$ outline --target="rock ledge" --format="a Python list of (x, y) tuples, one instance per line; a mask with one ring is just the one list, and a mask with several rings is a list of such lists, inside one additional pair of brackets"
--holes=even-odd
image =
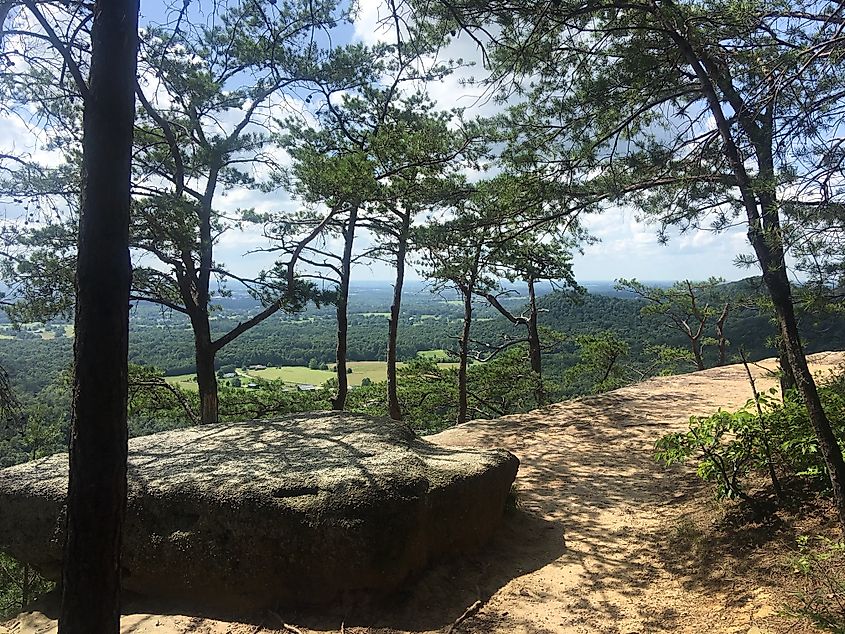
[[(480, 547), (499, 523), (519, 462), (509, 451), (440, 447), (418, 438), (402, 424), (343, 413), (292, 415), (273, 421), (255, 421), (193, 427), (130, 440), (128, 516), (124, 537), (124, 588), (138, 593), (243, 608), (325, 603), (354, 592), (388, 592), (435, 558)], [(61, 454), (0, 471), (0, 549), (41, 569), (46, 576), (57, 579), (60, 573), (63, 505), (67, 482), (67, 455)]]

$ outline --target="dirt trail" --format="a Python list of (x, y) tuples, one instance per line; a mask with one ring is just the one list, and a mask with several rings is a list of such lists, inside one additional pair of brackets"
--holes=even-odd
[[(667, 432), (684, 429), (690, 415), (740, 408), (751, 395), (742, 365), (684, 375), (658, 378), (599, 396), (554, 405), (527, 414), (486, 421), (475, 421), (430, 438), (444, 445), (502, 446), (514, 452), (522, 462), (517, 481), (520, 511), (510, 512), (494, 542), (483, 552), (432, 568), (389, 605), (339, 607), (331, 614), (284, 614), (284, 620), (302, 632), (341, 632), (352, 634), (445, 633), (478, 600), (482, 607), (454, 628), (455, 633), (549, 634), (566, 633), (646, 634), (662, 632), (738, 632), (749, 634), (804, 631), (776, 615), (781, 606), (766, 588), (743, 588), (740, 597), (731, 585), (696, 583), (691, 574), (661, 556), (691, 497), (702, 488), (686, 469), (665, 469), (651, 459), (654, 441)], [(251, 634), (260, 631), (283, 631), (281, 617), (274, 613), (257, 616), (249, 624), (198, 617), (138, 604), (130, 606), (122, 630), (127, 633)], [(55, 631), (55, 623), (42, 612), (32, 612), (0, 627), (0, 634)], [(845, 352), (813, 356), (814, 369), (823, 372), (845, 361)], [(760, 390), (775, 384), (760, 366), (756, 368)]]

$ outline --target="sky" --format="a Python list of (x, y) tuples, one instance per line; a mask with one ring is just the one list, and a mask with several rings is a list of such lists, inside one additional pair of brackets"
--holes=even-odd
[[(718, 277), (731, 281), (757, 274), (757, 271), (734, 266), (736, 255), (750, 251), (743, 227), (735, 228), (718, 234), (704, 230), (694, 230), (684, 235), (669, 231), (669, 243), (661, 244), (657, 237), (657, 227), (638, 222), (632, 210), (614, 207), (601, 213), (584, 217), (583, 225), (599, 242), (584, 247), (583, 254), (575, 254), (574, 263), (576, 278), (583, 281), (634, 278), (643, 280), (698, 279)], [(464, 107), (471, 113), (490, 116), (497, 108), (481, 88), (465, 85), (466, 78), (484, 76), (477, 44), (468, 38), (458, 38), (443, 54), (443, 58), (458, 58), (475, 61), (475, 66), (456, 73), (428, 88), (430, 94), (438, 104), (444, 107)], [(379, 19), (383, 15), (383, 0), (360, 0), (360, 10), (355, 25), (354, 38), (369, 44), (375, 43), (385, 32), (379, 28)], [(382, 266), (374, 270), (378, 279), (389, 279), (390, 270)], [(359, 276), (370, 276), (374, 272), (361, 270)]]
[[(575, 254), (574, 263), (576, 278), (582, 281), (611, 280), (622, 278), (635, 278), (644, 280), (704, 279), (717, 276), (731, 281), (758, 274), (756, 270), (735, 267), (734, 260), (738, 254), (751, 251), (743, 228), (735, 228), (718, 234), (703, 230), (696, 230), (684, 235), (670, 231), (668, 244), (660, 244), (657, 237), (657, 227), (638, 222), (633, 211), (613, 206), (602, 213), (584, 217), (583, 225), (599, 242), (584, 247), (583, 254)], [(428, 86), (429, 95), (443, 108), (464, 107), (470, 114), (489, 115), (495, 113), (497, 107), (481, 88), (465, 85), (466, 78), (484, 76), (479, 51), (476, 44), (467, 38), (458, 38), (443, 54), (443, 58), (459, 58), (475, 62), (474, 66), (452, 74), (443, 81)], [(353, 40), (374, 44), (386, 35), (379, 23), (383, 14), (383, 0), (360, 0), (359, 12), (354, 25)], [(370, 279), (387, 280), (392, 279), (392, 269), (382, 263), (369, 266), (361, 266), (353, 274), (353, 279), (364, 280)], [(237, 267), (239, 244), (231, 247), (224, 245), (220, 252), (226, 254), (225, 261), (232, 267)], [(410, 279), (419, 279), (418, 275), (411, 273)]]
[[(668, 244), (659, 244), (656, 228), (637, 221), (632, 211), (613, 206), (599, 214), (593, 214), (583, 218), (583, 226), (599, 241), (584, 247), (583, 254), (575, 254), (575, 278), (584, 281), (636, 278), (643, 280), (703, 279), (713, 276), (733, 280), (758, 274), (758, 271), (734, 266), (736, 255), (750, 251), (742, 227), (716, 234), (708, 231), (694, 230), (684, 235), (670, 233)], [(255, 249), (268, 245), (255, 230), (246, 233), (231, 232), (223, 236), (217, 247), (215, 260), (225, 263), (236, 275), (249, 275), (273, 265), (273, 255), (266, 253), (255, 253)], [(490, 115), (498, 108), (480, 89), (462, 84), (467, 77), (484, 75), (478, 63), (474, 68), (463, 70), (428, 88), (433, 99), (443, 108), (466, 107), (469, 114)], [(265, 193), (243, 189), (229, 192), (218, 204), (223, 210), (254, 207), (259, 211), (293, 210), (299, 205), (284, 191)], [(28, 129), (14, 118), (0, 116), (0, 153), (27, 151), (46, 163), (54, 160), (49, 151), (34, 141)], [(372, 44), (382, 36), (378, 25), (381, 0), (361, 0), (359, 12), (353, 28), (346, 31), (351, 40)], [(466, 60), (481, 60), (476, 45), (467, 38), (458, 38), (445, 53), (443, 57), (460, 57)], [(360, 266), (353, 273), (353, 280), (388, 280), (393, 277), (390, 267), (378, 263), (368, 266)], [(358, 241), (365, 245), (368, 237), (362, 236)], [(11, 208), (5, 211), (12, 216), (15, 212)], [(419, 278), (412, 272), (409, 279)]]

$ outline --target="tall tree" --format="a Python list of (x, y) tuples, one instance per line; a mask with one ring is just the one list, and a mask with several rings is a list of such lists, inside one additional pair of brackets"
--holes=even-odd
[(730, 303), (719, 299), (717, 294), (718, 286), (725, 281), (717, 277), (701, 282), (694, 282), (687, 280), (677, 282), (668, 287), (648, 286), (634, 279), (619, 279), (615, 288), (631, 292), (646, 301), (641, 310), (642, 315), (662, 316), (668, 321), (671, 328), (679, 332), (688, 340), (691, 354), (697, 371), (706, 369), (703, 352), (703, 344), (707, 341), (708, 326), (711, 321), (715, 329), (716, 341), (719, 354), (718, 365), (724, 365), (726, 356), (727, 342), (724, 332), (724, 326), (730, 311)]
[[(98, 0), (93, 7), (76, 3), (6, 3), (0, 25), (5, 61), (21, 58), (28, 73), (57, 77), (55, 84), (45, 85), (40, 94), (13, 70), (4, 74), (3, 91), (6, 105), (17, 114), (27, 111), (14, 108), (20, 101), (44, 105), (54, 96), (77, 95), (83, 108), (63, 107), (50, 112), (81, 140), (81, 186), (74, 190), (81, 193), (75, 280), (76, 291), (73, 407), (61, 606), (58, 630), (63, 633), (118, 632), (120, 615), (120, 549), (126, 502), (128, 305), (131, 274), (129, 255), (129, 222), (135, 86), (138, 40), (138, 1), (129, 0)], [(1, 157), (22, 167), (13, 176), (23, 175), (22, 189), (37, 196), (44, 191), (29, 186), (42, 175), (19, 156)], [(13, 36), (19, 46), (9, 46), (5, 36)]]
[[(290, 258), (277, 266), (285, 269), (289, 285), (294, 280), (297, 266), (306, 265), (300, 276), (332, 284), (335, 290), (329, 296), (335, 305), (337, 324), (336, 369), (338, 388), (332, 399), (332, 409), (344, 410), (349, 388), (347, 368), (348, 344), (348, 300), (353, 265), (367, 256), (369, 250), (354, 252), (355, 238), (362, 220), (366, 221), (367, 208), (382, 199), (382, 181), (390, 176), (380, 172), (372, 146), (392, 112), (392, 102), (401, 98), (401, 84), (441, 76), (449, 71), (448, 67), (437, 64), (431, 69), (419, 71), (411, 66), (412, 60), (396, 60), (396, 47), (383, 44), (371, 48), (356, 44), (331, 51), (323, 63), (311, 76), (309, 85), (321, 105), (311, 117), (290, 117), (286, 123), (288, 132), (282, 141), (295, 162), (289, 172), (291, 190), (312, 208), (304, 213), (265, 215), (265, 232), (277, 245), (268, 250), (285, 252)], [(334, 252), (327, 244), (338, 235), (342, 241), (341, 253)], [(388, 68), (392, 71), (386, 88), (380, 87)], [(319, 212), (319, 205), (325, 205), (325, 212)]]
[(535, 397), (538, 405), (542, 405), (545, 400), (542, 364), (543, 346), (539, 321), (539, 309), (537, 301), (537, 282), (548, 281), (556, 285), (578, 289), (572, 270), (570, 252), (563, 246), (568, 242), (561, 237), (561, 242), (543, 243), (522, 243), (505, 250), (505, 257), (501, 257), (502, 263), (497, 269), (504, 278), (512, 282), (519, 280), (527, 286), (528, 302), (526, 308), (520, 313), (513, 311), (501, 301), (502, 295), (511, 295), (511, 289), (486, 291), (482, 294), (493, 307), (514, 325), (523, 326), (526, 330), (529, 364), (536, 377)]
[(638, 4), (608, 0), (590, 4), (553, 0), (518, 7), (499, 1), (480, 3), (473, 1), (441, 4), (448, 19), (478, 39), (479, 26), (496, 22), (499, 28), (482, 30), (492, 40), (490, 57), (502, 77), (512, 71), (533, 77), (528, 97), (514, 112), (514, 119), (534, 148), (552, 147), (559, 152), (558, 164), (580, 166), (582, 177), (616, 200), (632, 203), (668, 226), (726, 228), (741, 220), (775, 309), (784, 352), (812, 422), (830, 477), (840, 522), (845, 532), (845, 462), (822, 405), (799, 338), (784, 249), (782, 209), (792, 206), (821, 209), (829, 199), (831, 166), (840, 165), (841, 143), (833, 131), (845, 110), (843, 59), (837, 52), (845, 41), (842, 3), (801, 1), (786, 5), (765, 0), (749, 5), (730, 0), (713, 0), (703, 3), (680, 1)]
[[(338, 338), (338, 391), (332, 403), (335, 408), (343, 407), (348, 389), (345, 373), (346, 301), (351, 244), (356, 226), (368, 230), (376, 245), (372, 253), (396, 267), (394, 296), (390, 311), (387, 352), (388, 406), (391, 418), (401, 418), (397, 387), (397, 346), (402, 294), (411, 229), (415, 216), (436, 205), (447, 192), (458, 168), (481, 155), (477, 126), (462, 123), (460, 110), (438, 112), (420, 85), (447, 77), (461, 62), (440, 60), (436, 53), (444, 38), (443, 29), (418, 28), (402, 19), (393, 3), (385, 20), (390, 41), (368, 48), (357, 44), (333, 52), (313, 78), (314, 88), (325, 105), (316, 115), (319, 128), (291, 126), (292, 153), (297, 161), (296, 177), (306, 200), (325, 202), (329, 208), (325, 228), (330, 230), (337, 220), (330, 221), (340, 204), (355, 210), (355, 226), (343, 228), (345, 257), (337, 262)], [(341, 168), (320, 169), (315, 179), (314, 165), (330, 163)]]
[(549, 282), (556, 288), (584, 292), (576, 283), (572, 267), (572, 250), (576, 249), (580, 241), (589, 241), (587, 234), (579, 228), (578, 216), (590, 208), (581, 206), (580, 201), (573, 206), (566, 199), (549, 202), (541, 191), (537, 191), (536, 179), (522, 178), (506, 173), (495, 179), (495, 197), (491, 202), (498, 207), (499, 226), (508, 227), (489, 265), (494, 276), (512, 282), (520, 282), (526, 284), (528, 296), (527, 308), (518, 315), (499, 301), (502, 295), (511, 294), (510, 290), (501, 288), (501, 283), (496, 289), (482, 293), (489, 303), (512, 324), (525, 327), (529, 362), (536, 379), (535, 398), (539, 406), (545, 400), (542, 370), (542, 346), (537, 299), (537, 284), (544, 281)]
[[(312, 267), (333, 269), (338, 291), (340, 326), (345, 322), (345, 296), (348, 291), (348, 275), (355, 227), (366, 229), (372, 245), (355, 257), (369, 255), (393, 265), (396, 271), (388, 329), (387, 362), (389, 413), (395, 419), (402, 418), (397, 389), (397, 358), (399, 319), (406, 264), (411, 245), (412, 223), (420, 214), (446, 203), (462, 185), (457, 171), (483, 152), (477, 125), (463, 123), (456, 112), (434, 111), (432, 101), (422, 92), (402, 93), (397, 82), (386, 88), (371, 84), (360, 88), (356, 94), (346, 95), (330, 109), (335, 120), (323, 130), (306, 135), (307, 149), (300, 146), (294, 150), (300, 184), (309, 188), (309, 195), (329, 205), (326, 214), (312, 219), (311, 227), (301, 241), (290, 240), (285, 250), (296, 255), (296, 260)], [(344, 232), (344, 255), (339, 259), (321, 248), (318, 238), (320, 232), (334, 230)], [(343, 383), (339, 381), (340, 388), (335, 399), (335, 407), (341, 406), (346, 397)], [(345, 327), (339, 329), (339, 346), (345, 346)], [(284, 217), (278, 225), (290, 231), (292, 222)], [(355, 222), (350, 231), (351, 209)]]
[(458, 405), (456, 423), (461, 424), (468, 420), (468, 366), (470, 358), (473, 305), (476, 296), (488, 292), (496, 286), (496, 280), (489, 275), (489, 261), (498, 246), (489, 233), (478, 229), (483, 221), (472, 201), (468, 199), (456, 209), (456, 216), (439, 223), (431, 223), (416, 230), (415, 242), (422, 255), (421, 263), (425, 277), (433, 281), (435, 289), (450, 287), (458, 292), (463, 308), (463, 315), (461, 331), (458, 337)]
[[(24, 36), (47, 39), (52, 49), (49, 54), (66, 68), (83, 100), (81, 196), (75, 282), (76, 288), (73, 407), (59, 633), (119, 632), (120, 610), (120, 550), (126, 503), (128, 310), (131, 273), (129, 250), (129, 223), (139, 8), (137, 0), (96, 0), (90, 29), (75, 29), (73, 39), (65, 40), (57, 36), (45, 7), (25, 2), (26, 12), (40, 27)], [(87, 13), (81, 4), (76, 10)], [(84, 26), (91, 14), (81, 20)]]
[[(468, 362), (473, 347), (487, 354), (476, 353), (477, 359), (487, 361), (517, 344), (528, 343), (528, 359), (535, 385), (535, 397), (539, 405), (545, 399), (542, 378), (542, 351), (535, 284), (543, 280), (578, 289), (572, 271), (570, 249), (579, 238), (587, 238), (578, 228), (576, 211), (560, 200), (551, 203), (533, 189), (536, 182), (504, 172), (497, 176), (466, 186), (462, 196), (456, 199), (440, 221), (432, 221), (415, 229), (414, 246), (420, 253), (423, 274), (434, 281), (435, 288), (449, 285), (460, 293), (464, 311), (462, 330), (458, 340), (459, 371), (458, 376), (458, 423), (465, 422), (468, 411)], [(524, 326), (527, 332), (523, 338), (506, 337), (503, 342), (493, 343), (471, 339), (474, 299), (482, 296), (514, 325)], [(524, 314), (516, 315), (499, 300), (513, 291), (504, 288), (503, 280), (524, 282), (528, 286), (529, 304)]]
[[(202, 423), (217, 422), (219, 409), (214, 365), (219, 350), (252, 327), (281, 310), (297, 310), (307, 298), (308, 286), (266, 273), (249, 277), (240, 276), (215, 258), (216, 246), (226, 233), (244, 229), (255, 217), (251, 210), (222, 208), (224, 195), (235, 188), (273, 190), (281, 181), (276, 142), (281, 131), (276, 111), (309, 74), (320, 52), (315, 43), (315, 32), (333, 29), (341, 14), (331, 0), (319, 3), (294, 1), (216, 4), (205, 10), (186, 5), (175, 24), (149, 25), (144, 31), (136, 88), (140, 109), (136, 128), (133, 179), (134, 204), (131, 233), (135, 264), (131, 299), (153, 302), (185, 316), (193, 329)], [(56, 278), (50, 275), (55, 263), (75, 260), (74, 218), (70, 215), (59, 228), (54, 221), (16, 236), (25, 256), (8, 270), (13, 278), (29, 271), (28, 285), (49, 291), (31, 293), (36, 298), (52, 297)], [(227, 280), (242, 284), (264, 305), (257, 313), (225, 333), (213, 333), (211, 315), (215, 298), (224, 294)], [(53, 143), (66, 147), (69, 161), (73, 162), (74, 132), (70, 125), (49, 128)], [(59, 101), (42, 106), (60, 114), (74, 112), (72, 94), (66, 90)], [(41, 302), (44, 309), (68, 308), (71, 302)], [(44, 196), (45, 190), (28, 186), (20, 195)], [(62, 184), (62, 190), (74, 188), (73, 181)], [(53, 120), (66, 123), (59, 115), (52, 115)]]
[[(288, 261), (277, 263), (276, 268), (284, 271), (290, 285), (298, 278), (332, 285), (332, 290), (320, 294), (327, 301), (335, 304), (337, 329), (336, 360), (337, 390), (331, 400), (333, 410), (344, 410), (349, 388), (348, 369), (348, 339), (349, 333), (348, 306), (352, 269), (367, 253), (354, 253), (354, 245), (362, 204), (341, 198), (331, 200), (329, 208), (324, 214), (310, 210), (296, 215), (287, 216), (281, 221), (271, 220), (265, 224), (265, 234), (278, 244), (268, 249), (272, 251), (281, 251), (288, 254)], [(339, 254), (332, 248), (331, 241), (339, 236), (342, 246)]]

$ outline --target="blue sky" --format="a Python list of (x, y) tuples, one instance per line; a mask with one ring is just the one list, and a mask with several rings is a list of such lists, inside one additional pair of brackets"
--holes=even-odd
[[(575, 273), (579, 280), (611, 280), (623, 277), (650, 280), (683, 279), (703, 279), (713, 276), (734, 280), (757, 274), (756, 270), (735, 267), (733, 262), (738, 254), (750, 250), (742, 227), (716, 234), (702, 229), (683, 235), (670, 232), (668, 244), (659, 244), (656, 227), (637, 222), (632, 211), (615, 207), (584, 219), (584, 225), (600, 242), (584, 247), (584, 253), (575, 255)], [(462, 80), (482, 74), (479, 53), (474, 43), (460, 37), (443, 56), (476, 61), (476, 66), (459, 72), (427, 88), (435, 101), (444, 108), (465, 107), (472, 113), (488, 115), (496, 111), (496, 107), (480, 88), (465, 85)], [(359, 14), (350, 38), (372, 44), (379, 40), (384, 32), (379, 27), (383, 0), (361, 0)], [(273, 259), (267, 255), (252, 255), (247, 259), (242, 257), (244, 237), (229, 236), (218, 250), (222, 261), (237, 271), (250, 272), (253, 267), (269, 266)], [(392, 268), (380, 263), (369, 266), (359, 266), (352, 278), (359, 280), (387, 280), (392, 278)], [(281, 200), (277, 193), (272, 205), (295, 206), (295, 201)], [(409, 276), (413, 280), (419, 277), (412, 272)], [(367, 243), (366, 235), (358, 240)]]
[[(612, 280), (620, 277), (646, 279), (701, 279), (714, 276), (732, 280), (758, 274), (756, 270), (735, 267), (733, 261), (738, 254), (749, 250), (742, 227), (718, 234), (706, 231), (694, 231), (685, 235), (671, 235), (667, 245), (658, 244), (656, 228), (637, 222), (632, 211), (611, 207), (603, 213), (584, 218), (584, 226), (600, 241), (587, 247), (575, 259), (575, 274), (579, 280)], [(256, 230), (251, 233), (229, 233), (223, 237), (217, 248), (215, 259), (228, 265), (236, 275), (250, 274), (272, 265), (273, 256), (262, 253), (244, 254), (264, 244)], [(472, 75), (480, 75), (484, 72), (477, 66), (457, 73), (429, 88), (431, 96), (444, 108), (460, 106), (469, 108), (469, 113), (490, 114), (497, 108), (478, 88), (468, 87), (460, 81)], [(260, 211), (294, 210), (298, 205), (286, 192), (278, 191), (268, 194), (244, 189), (232, 191), (217, 201), (222, 210), (253, 207)], [(51, 162), (56, 159), (33, 139), (29, 130), (17, 120), (0, 117), (0, 152), (28, 151), (41, 161)], [(359, 14), (354, 26), (344, 26), (336, 41), (346, 38), (372, 43), (379, 39), (379, 10), (382, 0), (361, 0)], [(479, 55), (474, 42), (459, 38), (444, 55), (478, 61)], [(379, 263), (356, 269), (352, 277), (359, 280), (392, 278), (392, 269)], [(148, 19), (159, 20), (163, 18), (162, 3), (144, 2), (141, 11)], [(366, 243), (366, 235), (360, 241)]]
[[(637, 222), (633, 212), (615, 207), (584, 219), (584, 225), (600, 242), (584, 247), (584, 253), (575, 255), (575, 275), (582, 280), (611, 280), (623, 277), (650, 280), (661, 279), (703, 279), (713, 276), (734, 280), (757, 274), (757, 270), (734, 267), (735, 256), (749, 250), (743, 227), (717, 234), (700, 229), (684, 235), (670, 233), (670, 241), (666, 245), (658, 243), (656, 227)], [(482, 74), (479, 53), (473, 41), (459, 38), (443, 56), (476, 61), (476, 66), (456, 73), (442, 81), (428, 87), (431, 96), (444, 108), (465, 107), (472, 113), (487, 115), (494, 113), (497, 107), (480, 88), (465, 85), (462, 80)], [(385, 33), (379, 27), (383, 0), (361, 0), (359, 13), (351, 39), (373, 44)], [(392, 279), (392, 270), (384, 264), (377, 263), (367, 267), (360, 267), (352, 274), (355, 279)], [(228, 265), (234, 268), (254, 266), (256, 261), (243, 261), (237, 246), (224, 244), (219, 251)], [(271, 258), (265, 256), (264, 261), (269, 265)], [(295, 205), (294, 201), (285, 201), (289, 205)]]

